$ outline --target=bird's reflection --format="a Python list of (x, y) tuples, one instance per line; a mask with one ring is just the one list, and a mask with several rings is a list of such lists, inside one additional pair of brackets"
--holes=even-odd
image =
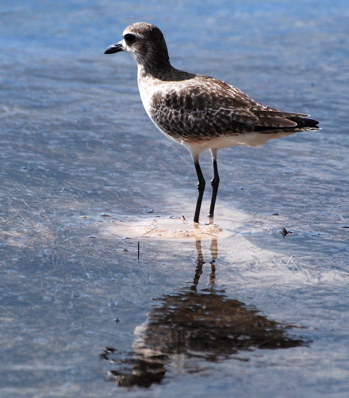
[[(192, 290), (197, 290), (197, 286), (199, 282), (200, 277), (202, 274), (202, 269), (205, 262), (203, 257), (201, 244), (201, 240), (197, 238), (196, 243), (197, 261), (197, 265), (193, 282)], [(211, 265), (210, 281), (209, 285), (210, 285), (212, 291), (213, 291), (215, 282), (215, 261), (218, 256), (218, 245), (217, 238), (212, 238), (210, 247), (211, 257), (210, 265)]]
[(152, 310), (146, 323), (136, 328), (135, 333), (137, 337), (134, 342), (132, 352), (127, 354), (120, 354), (115, 348), (106, 348), (100, 356), (114, 364), (117, 368), (109, 371), (107, 381), (115, 381), (121, 386), (134, 386), (149, 387), (154, 383), (159, 383), (164, 377), (167, 369), (175, 367), (188, 372), (200, 370), (204, 361), (217, 362), (247, 350), (258, 349), (282, 349), (306, 345), (303, 340), (290, 338), (286, 331), (292, 326), (278, 323), (259, 314), (255, 307), (247, 306), (240, 301), (229, 298), (215, 287), (215, 264), (218, 254), (217, 239), (212, 239), (210, 248), (211, 254), (209, 284), (207, 288), (198, 291), (198, 284), (204, 263), (200, 239), (196, 241), (197, 259), (197, 265), (193, 281), (189, 287), (183, 288), (174, 294), (165, 295), (156, 300), (161, 304)]

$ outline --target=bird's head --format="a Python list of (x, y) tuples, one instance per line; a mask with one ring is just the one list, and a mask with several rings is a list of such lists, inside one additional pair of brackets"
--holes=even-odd
[(131, 54), (139, 65), (147, 66), (164, 67), (169, 65), (169, 58), (166, 43), (162, 32), (155, 26), (149, 23), (139, 22), (131, 25), (126, 28), (123, 33), (123, 39), (119, 42), (107, 48), (104, 53), (109, 54), (125, 51)]

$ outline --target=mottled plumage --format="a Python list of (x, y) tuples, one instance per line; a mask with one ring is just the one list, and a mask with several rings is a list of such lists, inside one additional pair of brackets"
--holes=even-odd
[(138, 65), (138, 84), (141, 97), (144, 107), (150, 118), (160, 131), (170, 139), (183, 145), (189, 150), (193, 159), (198, 176), (199, 182), (198, 186), (199, 192), (194, 221), (198, 223), (205, 183), (199, 163), (199, 157), (202, 152), (209, 149), (213, 158), (214, 176), (212, 183), (213, 190), (209, 217), (213, 216), (219, 180), (216, 158), (218, 148), (240, 145), (258, 146), (271, 139), (309, 129), (316, 129), (318, 122), (307, 118), (307, 114), (280, 111), (258, 103), (237, 88), (215, 78), (186, 72), (175, 69), (170, 63), (166, 43), (160, 30), (152, 24), (140, 22), (129, 26), (123, 31), (123, 41), (109, 47), (105, 52), (106, 54), (122, 51), (129, 52), (135, 59)]

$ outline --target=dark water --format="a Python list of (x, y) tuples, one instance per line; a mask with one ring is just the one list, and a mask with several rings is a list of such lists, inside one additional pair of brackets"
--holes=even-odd
[[(0, 6), (1, 89), (0, 94), (1, 145), (0, 318), (1, 363), (0, 395), (6, 397), (161, 397), (193, 396), (286, 397), (346, 397), (349, 389), (349, 290), (348, 109), (349, 49), (347, 45), (349, 6), (346, 1), (273, 1), (157, 2), (69, 1), (63, 2), (26, 1)], [(322, 131), (300, 133), (259, 148), (230, 148), (219, 152), (221, 182), (215, 222), (226, 232), (211, 240), (146, 238), (129, 232), (135, 223), (183, 216), (192, 219), (196, 193), (196, 176), (187, 150), (168, 141), (157, 132), (143, 111), (137, 90), (135, 62), (126, 54), (104, 56), (105, 47), (120, 40), (122, 31), (129, 23), (144, 20), (158, 25), (165, 34), (174, 66), (218, 77), (241, 88), (258, 101), (282, 109), (309, 113), (321, 123)], [(210, 162), (208, 154), (202, 160), (203, 173), (210, 179)], [(284, 228), (291, 232), (284, 238), (279, 232)], [(208, 209), (208, 199), (203, 203), (203, 215)]]

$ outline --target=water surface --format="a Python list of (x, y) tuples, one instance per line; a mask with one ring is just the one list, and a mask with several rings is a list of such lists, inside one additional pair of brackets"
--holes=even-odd
[[(0, 250), (1, 365), (0, 392), (5, 397), (185, 396), (294, 397), (346, 397), (349, 389), (348, 256), (349, 211), (347, 106), (349, 98), (346, 87), (349, 76), (347, 2), (283, 1), (232, 1), (166, 3), (109, 1), (59, 3), (35, 1), (0, 6), (1, 87), (0, 96), (1, 140), (1, 233)], [(119, 40), (125, 25), (141, 20), (157, 24), (165, 34), (174, 66), (217, 77), (241, 88), (258, 101), (282, 109), (308, 113), (321, 122), (322, 131), (300, 133), (257, 148), (230, 148), (218, 152), (221, 183), (214, 226), (205, 226), (209, 203), (209, 188), (203, 204), (201, 231), (194, 230), (191, 220), (196, 198), (196, 176), (188, 153), (183, 147), (173, 144), (156, 131), (143, 110), (136, 85), (136, 65), (127, 54), (104, 56), (105, 47)], [(206, 180), (212, 178), (209, 154), (201, 160)], [(290, 233), (285, 237), (280, 233), (285, 227)]]

